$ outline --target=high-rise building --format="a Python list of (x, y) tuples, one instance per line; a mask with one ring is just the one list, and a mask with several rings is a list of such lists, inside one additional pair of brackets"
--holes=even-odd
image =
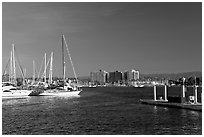
[(115, 82), (115, 72), (109, 72), (109, 81), (108, 79), (109, 83), (111, 83)]
[(123, 73), (119, 71), (116, 71), (115, 74), (115, 81), (117, 82), (122, 81), (122, 79)]
[(98, 81), (101, 85), (106, 83), (107, 81), (107, 75), (106, 77), (107, 73), (107, 72), (103, 70), (99, 70), (98, 75)]
[(126, 81), (127, 81), (128, 73), (128, 71), (125, 71), (123, 75), (123, 80)]
[(92, 84), (93, 83), (102, 85), (106, 83), (121, 83), (126, 82), (139, 80), (139, 71), (133, 70), (132, 68), (132, 70), (124, 72), (124, 73), (119, 71), (109, 72), (109, 73), (103, 70), (99, 70), (99, 72), (91, 72), (90, 75)]
[(117, 83), (121, 81), (122, 81), (123, 77), (123, 73), (119, 71), (114, 71), (116, 72), (109, 72), (109, 82), (112, 83), (117, 82)]
[(90, 76), (91, 78), (91, 82), (96, 83), (102, 85), (106, 83), (107, 81), (107, 72), (103, 70), (99, 70), (99, 72), (91, 72)]
[(133, 69), (129, 71), (126, 71), (125, 74), (124, 78), (125, 76), (125, 80), (130, 81), (140, 80), (139, 79), (139, 71), (133, 70)]

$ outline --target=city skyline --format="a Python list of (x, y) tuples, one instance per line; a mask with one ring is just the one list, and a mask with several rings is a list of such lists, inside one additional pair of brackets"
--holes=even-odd
[[(34, 59), (36, 63), (36, 69), (38, 72), (45, 53), (48, 59), (51, 52), (54, 52), (54, 66), (53, 76), (61, 76), (61, 49), (60, 40), (61, 34), (65, 34), (66, 39), (68, 42), (73, 62), (78, 76), (87, 76), (92, 72), (101, 69), (108, 71), (113, 71), (117, 70), (122, 71), (133, 69), (138, 70), (142, 73), (173, 73), (195, 71), (202, 71), (202, 3), (140, 3), (136, 2), (132, 3), (113, 3), (109, 2), (105, 3), (75, 3), (71, 2), (63, 3), (13, 3), (11, 2), (7, 3), (3, 2), (2, 7), (2, 71), (3, 71), (10, 56), (11, 45), (14, 43), (16, 48), (16, 54), (23, 68), (26, 68), (27, 76), (32, 76), (32, 63)], [(67, 57), (67, 68), (66, 70), (68, 78), (73, 76), (70, 64)]]

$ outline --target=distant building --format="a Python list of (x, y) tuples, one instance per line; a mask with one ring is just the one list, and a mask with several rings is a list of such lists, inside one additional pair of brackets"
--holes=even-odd
[(119, 71), (116, 71), (115, 74), (115, 81), (117, 82), (118, 81), (122, 81), (122, 79), (123, 73)]
[(119, 84), (128, 82), (133, 81), (139, 80), (139, 71), (133, 70), (132, 68), (132, 70), (124, 72), (124, 73), (119, 71), (109, 72), (107, 72), (103, 70), (99, 70), (99, 72), (91, 72), (90, 75), (91, 83), (98, 84), (102, 85), (106, 83), (110, 83), (114, 84), (117, 83)]
[(111, 83), (115, 82), (115, 72), (109, 72), (109, 81), (108, 79), (109, 83)]
[(127, 76), (128, 78), (128, 71), (125, 71), (123, 75), (123, 80), (126, 81), (128, 80)]
[(133, 69), (129, 71), (126, 71), (125, 73), (125, 77), (124, 75), (125, 80), (130, 81), (134, 81), (139, 80), (139, 71), (133, 70)]
[(98, 75), (98, 82), (102, 85), (106, 83), (107, 81), (107, 72), (103, 70), (99, 70)]
[(109, 72), (109, 82), (112, 83), (116, 83), (114, 82), (118, 83), (122, 81), (123, 79), (123, 73), (119, 71), (114, 71), (116, 72)]
[(103, 70), (99, 70), (99, 72), (91, 72), (90, 76), (91, 80), (92, 83), (96, 83), (102, 85), (106, 83), (107, 83), (108, 74), (107, 76), (107, 74), (109, 73)]

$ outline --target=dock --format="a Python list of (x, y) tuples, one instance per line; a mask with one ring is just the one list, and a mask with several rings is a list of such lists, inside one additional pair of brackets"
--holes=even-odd
[(144, 104), (153, 105), (168, 107), (171, 107), (183, 109), (187, 109), (197, 111), (201, 111), (202, 113), (202, 92), (201, 95), (201, 100), (200, 104), (198, 101), (198, 97), (197, 90), (198, 86), (196, 84), (194, 87), (194, 96), (189, 96), (187, 99), (186, 94), (186, 88), (184, 82), (185, 82), (185, 78), (183, 78), (183, 83), (181, 92), (181, 96), (179, 97), (172, 97), (167, 95), (167, 84), (165, 84), (164, 97), (164, 99), (161, 98), (163, 97), (159, 97), (159, 99), (157, 99), (157, 93), (156, 86), (155, 84), (153, 89), (154, 95), (154, 99), (140, 99), (140, 102)]
[(200, 103), (195, 104), (187, 103), (174, 103), (163, 100), (155, 100), (157, 101), (153, 100), (146, 100), (140, 99), (140, 102), (144, 104), (154, 105), (168, 107), (180, 108), (185, 109), (193, 110), (198, 111), (202, 111), (202, 104)]

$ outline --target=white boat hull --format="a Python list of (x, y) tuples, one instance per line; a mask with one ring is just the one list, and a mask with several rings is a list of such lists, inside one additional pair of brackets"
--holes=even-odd
[(135, 85), (132, 87), (137, 88), (143, 88), (145, 86), (143, 85)]
[(59, 90), (47, 90), (45, 91), (39, 95), (42, 96), (79, 96), (79, 95), (81, 91), (65, 91), (61, 90), (63, 91)]
[(29, 96), (29, 94), (33, 91), (31, 90), (11, 90), (7, 92), (2, 92), (2, 97), (5, 98), (10, 98), (15, 97), (13, 98), (18, 97), (24, 97)]

